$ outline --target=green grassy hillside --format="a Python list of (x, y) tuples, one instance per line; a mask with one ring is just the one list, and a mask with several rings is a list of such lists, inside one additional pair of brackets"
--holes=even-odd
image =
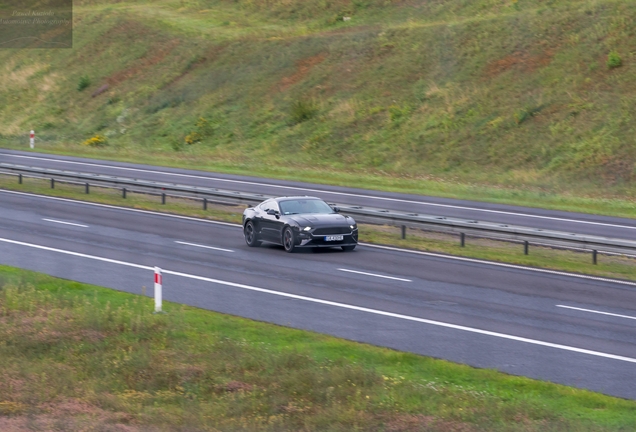
[[(118, 2), (76, 0), (73, 50), (0, 50), (0, 146), (26, 148), (28, 129), (36, 129), (39, 149), (123, 159), (187, 164), (196, 167), (264, 172), (277, 166), (337, 173), (347, 171), (381, 176), (601, 196), (606, 194), (634, 200), (636, 175), (635, 111), (636, 107), (636, 2), (613, 0), (180, 0)], [(94, 136), (93, 146), (82, 144)]]

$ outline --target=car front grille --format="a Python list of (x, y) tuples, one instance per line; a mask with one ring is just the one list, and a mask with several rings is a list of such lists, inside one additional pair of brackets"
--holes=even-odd
[(351, 233), (351, 229), (348, 227), (332, 227), (328, 228), (318, 228), (313, 231), (312, 234), (316, 236), (319, 235), (324, 235), (343, 234), (347, 234)]

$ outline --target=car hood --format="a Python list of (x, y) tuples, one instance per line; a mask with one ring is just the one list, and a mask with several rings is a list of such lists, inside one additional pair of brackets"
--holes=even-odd
[(322, 227), (341, 226), (353, 224), (355, 220), (340, 214), (335, 213), (331, 214), (312, 214), (294, 215), (288, 216), (301, 226)]

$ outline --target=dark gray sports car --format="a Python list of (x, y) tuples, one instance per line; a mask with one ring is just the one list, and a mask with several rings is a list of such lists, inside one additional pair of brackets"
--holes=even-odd
[(294, 196), (290, 197), (281, 197), (269, 199), (253, 207), (247, 208), (243, 214), (243, 226), (245, 239), (248, 246), (253, 247), (258, 246), (264, 241), (282, 245), (287, 252), (293, 252), (296, 248), (305, 247), (340, 247), (346, 251), (351, 251), (356, 247), (358, 240), (358, 228), (354, 219), (348, 216), (340, 215), (338, 207), (332, 207), (319, 198), (303, 196)]

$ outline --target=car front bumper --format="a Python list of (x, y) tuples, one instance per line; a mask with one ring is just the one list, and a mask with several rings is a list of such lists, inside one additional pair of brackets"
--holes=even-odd
[(347, 234), (342, 234), (344, 240), (334, 241), (325, 241), (325, 235), (315, 235), (308, 233), (301, 232), (298, 236), (299, 242), (296, 247), (330, 247), (353, 246), (358, 244), (358, 232), (357, 229)]

